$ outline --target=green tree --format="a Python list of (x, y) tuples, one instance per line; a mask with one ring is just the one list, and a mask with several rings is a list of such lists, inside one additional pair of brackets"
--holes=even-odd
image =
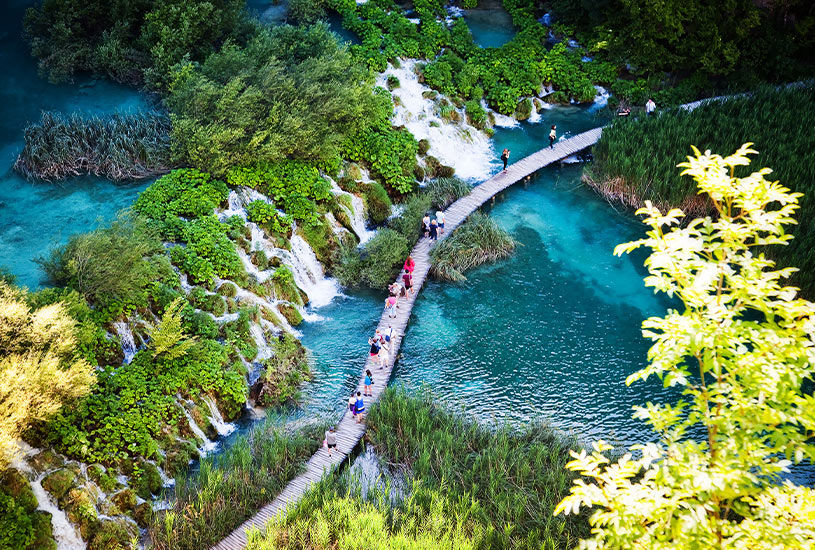
[(663, 214), (649, 203), (640, 211), (650, 229), (645, 238), (617, 246), (617, 255), (643, 247), (651, 248), (646, 285), (684, 301), (684, 311), (670, 310), (664, 318), (653, 317), (643, 322), (643, 335), (655, 342), (648, 353), (649, 365), (628, 377), (627, 384), (656, 375), (667, 385), (682, 387), (685, 398), (675, 404), (652, 403), (636, 408), (635, 417), (647, 421), (659, 436), (658, 442), (632, 446), (639, 458), (628, 453), (613, 464), (603, 453), (612, 447), (601, 441), (594, 444), (594, 453), (575, 453), (568, 467), (594, 482), (576, 481), (570, 495), (560, 503), (555, 513), (570, 513), (592, 506), (593, 538), (582, 543), (582, 548), (815, 548), (815, 495), (812, 490), (780, 479), (792, 463), (815, 459), (815, 398), (802, 392), (802, 384), (815, 373), (815, 304), (796, 297), (797, 289), (783, 284), (795, 268), (778, 269), (761, 251), (769, 245), (786, 245), (792, 237), (784, 231), (793, 219), (801, 195), (765, 178), (772, 171), (766, 167), (743, 178), (733, 176), (737, 167), (749, 165), (748, 154), (755, 154), (749, 143), (727, 158), (698, 150), (681, 165), (716, 206), (716, 217), (698, 218), (680, 227), (681, 210), (673, 209)]
[(18, 449), (18, 440), (25, 431), (35, 423), (49, 418), (57, 412), (63, 405), (87, 394), (95, 379), (93, 367), (76, 353), (75, 323), (61, 302), (33, 310), (26, 304), (24, 292), (0, 281), (0, 471), (6, 468)]

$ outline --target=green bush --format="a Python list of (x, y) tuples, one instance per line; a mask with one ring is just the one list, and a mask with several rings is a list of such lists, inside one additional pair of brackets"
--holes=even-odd
[(468, 100), (465, 105), (465, 112), (469, 123), (477, 128), (482, 129), (487, 125), (487, 115), (485, 111), (478, 100)]
[(472, 188), (469, 184), (457, 178), (439, 178), (432, 181), (423, 189), (423, 193), (428, 197), (433, 208), (444, 210), (454, 202), (470, 193)]
[(418, 146), (417, 153), (422, 156), (423, 156), (429, 151), (430, 147), (430, 143), (428, 139), (422, 139), (418, 141)]
[(299, 389), (303, 382), (310, 378), (312, 374), (307, 355), (307, 351), (297, 339), (288, 332), (284, 332), (280, 337), (272, 342), (273, 356), (263, 362), (264, 370), (261, 378), (262, 386), (256, 400), (261, 406), (278, 406), (298, 400), (300, 396)]
[(178, 217), (191, 218), (198, 218), (212, 214), (214, 210), (225, 202), (228, 196), (228, 187), (221, 181), (212, 179), (211, 175), (192, 169), (180, 169), (158, 179), (139, 195), (133, 207), (136, 212), (152, 220), (167, 220)]
[(479, 212), (475, 212), (447, 238), (437, 244), (431, 251), (430, 255), (432, 262), (431, 273), (441, 279), (459, 282), (466, 280), (464, 272), (477, 266), (511, 256), (514, 252), (517, 243), (508, 232), (501, 228), (488, 216)]
[(291, 228), (291, 221), (278, 213), (274, 205), (262, 200), (256, 200), (247, 205), (246, 209), (249, 221), (255, 222), (266, 230), (269, 234), (276, 234), (289, 235)]
[(368, 216), (373, 224), (378, 225), (383, 223), (390, 216), (392, 204), (385, 189), (379, 184), (375, 182), (367, 183), (363, 188), (363, 195)]
[(293, 272), (286, 266), (281, 266), (275, 270), (272, 276), (272, 282), (274, 286), (275, 298), (287, 301), (297, 305), (303, 305), (303, 301), (300, 294), (300, 291), (295, 282)]
[(408, 241), (404, 236), (389, 228), (379, 230), (365, 245), (362, 255), (355, 247), (343, 248), (335, 265), (334, 272), (341, 284), (351, 287), (367, 286), (377, 289), (385, 289), (395, 278), (409, 252)]
[(401, 213), (388, 221), (388, 226), (405, 238), (409, 249), (418, 241), (420, 235), (421, 225), (421, 221), (425, 214), (430, 212), (432, 204), (431, 196), (425, 192), (421, 192), (412, 195), (403, 201)]

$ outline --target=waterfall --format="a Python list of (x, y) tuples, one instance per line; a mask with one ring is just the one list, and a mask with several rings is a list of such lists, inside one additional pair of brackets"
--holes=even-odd
[(116, 332), (119, 337), (124, 355), (124, 363), (129, 365), (136, 353), (136, 346), (134, 336), (127, 321), (118, 321), (112, 324)]
[(183, 405), (179, 404), (187, 419), (190, 429), (197, 438), (203, 440), (203, 446), (198, 449), (201, 457), (207, 456), (206, 455), (217, 448), (217, 442), (210, 440), (197, 424), (187, 409)]
[(309, 298), (310, 304), (314, 307), (319, 307), (329, 304), (333, 298), (339, 294), (339, 287), (337, 281), (329, 278), (325, 278), (323, 268), (309, 244), (301, 237), (295, 234), (290, 240), (292, 248), (291, 253), (286, 252), (288, 262), (292, 269), (297, 286), (305, 291)]
[(340, 207), (346, 212), (350, 220), (353, 231), (359, 239), (359, 244), (361, 245), (368, 241), (377, 231), (367, 230), (364, 203), (361, 197), (345, 191), (340, 188), (332, 178), (326, 177), (332, 187), (332, 191), (334, 195), (344, 195), (350, 197), (353, 212), (344, 205), (340, 203)]
[(588, 109), (591, 111), (599, 110), (606, 106), (610, 95), (606, 89), (601, 86), (595, 85), (597, 93), (593, 101), (593, 105)]
[(205, 394), (202, 398), (207, 405), (210, 411), (210, 421), (220, 436), (226, 436), (233, 432), (236, 428), (234, 424), (225, 422), (217, 406), (211, 397)]
[[(51, 471), (46, 471), (34, 478), (30, 483), (37, 502), (37, 509), (50, 514), (53, 532), (57, 545), (57, 550), (85, 550), (86, 546), (78, 531), (68, 519), (66, 514), (52, 501), (51, 497), (43, 488), (41, 482)], [(10, 466), (30, 476), (34, 476), (34, 471), (25, 460), (35, 450), (26, 445), (21, 445), (25, 452), (25, 456), (16, 458), (12, 462)]]
[(394, 116), (392, 122), (395, 126), (404, 125), (412, 132), (417, 139), (428, 139), (431, 145), (429, 154), (439, 159), (442, 163), (453, 167), (458, 177), (467, 180), (483, 179), (489, 174), (491, 162), (495, 160), (491, 141), (486, 134), (467, 123), (463, 111), (458, 109), (461, 120), (457, 122), (446, 122), (438, 116), (436, 103), (422, 96), (422, 92), (432, 92), (430, 88), (419, 83), (414, 69), (417, 62), (413, 60), (404, 60), (399, 69), (389, 66), (386, 71), (378, 76), (376, 84), (386, 88), (388, 75), (395, 75), (399, 80), (401, 86), (393, 91), (394, 97), (399, 97), (400, 103), (394, 107)]

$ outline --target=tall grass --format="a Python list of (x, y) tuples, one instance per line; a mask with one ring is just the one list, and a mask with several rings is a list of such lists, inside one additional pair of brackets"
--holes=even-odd
[[(305, 462), (320, 447), (325, 427), (320, 424), (310, 424), (293, 431), (283, 430), (269, 419), (247, 435), (241, 437), (224, 453), (215, 459), (207, 457), (201, 461), (199, 471), (190, 477), (177, 479), (169, 509), (155, 514), (148, 530), (151, 550), (198, 550), (209, 547), (223, 538), (264, 505), (273, 500), (286, 484), (303, 470)], [(171, 528), (166, 529), (169, 521)]]
[(158, 113), (117, 114), (105, 117), (91, 116), (85, 117), (77, 114), (65, 115), (53, 112), (43, 112), (39, 123), (28, 124), (24, 132), (25, 145), (14, 165), (14, 169), (27, 178), (50, 181), (86, 174), (101, 176), (117, 181), (149, 178), (169, 172), (173, 166), (171, 155), (170, 121), (165, 115)]
[(445, 209), (451, 204), (457, 200), (469, 194), (472, 189), (471, 185), (458, 178), (452, 177), (441, 177), (432, 181), (423, 189), (423, 194), (429, 197), (432, 207), (439, 209)]
[(327, 477), (303, 496), (297, 507), (268, 527), (264, 535), (255, 537), (248, 547), (253, 550), (290, 549), (323, 550), (369, 548), (540, 549), (550, 550), (571, 548), (590, 531), (585, 516), (553, 517), (553, 508), (570, 489), (574, 475), (563, 468), (569, 459), (568, 450), (577, 446), (574, 441), (557, 434), (546, 425), (533, 422), (522, 429), (484, 425), (435, 404), (428, 393), (410, 395), (402, 388), (388, 388), (370, 411), (367, 438), (385, 462), (411, 476), (406, 493), (395, 503), (388, 489), (368, 491), (365, 497), (349, 475)]
[(488, 215), (475, 211), (466, 222), (456, 229), (452, 235), (437, 244), (430, 252), (432, 263), (431, 273), (438, 278), (458, 282), (466, 280), (464, 272), (477, 266), (511, 256), (514, 252), (517, 243), (508, 232), (503, 229), (492, 219)]
[(648, 199), (661, 208), (681, 207), (690, 218), (712, 213), (711, 203), (697, 194), (696, 186), (690, 177), (681, 175), (676, 165), (691, 153), (690, 145), (727, 156), (745, 142), (753, 142), (758, 153), (750, 167), (741, 167), (735, 174), (743, 176), (762, 167), (773, 168), (772, 177), (791, 189), (804, 193), (798, 218), (800, 223), (793, 231), (795, 238), (789, 246), (776, 248), (772, 253), (781, 263), (802, 268), (796, 280), (810, 296), (815, 292), (815, 225), (809, 222), (815, 215), (815, 83), (809, 83), (781, 88), (763, 88), (749, 94), (705, 104), (690, 112), (680, 109), (671, 109), (653, 117), (619, 118), (606, 128), (594, 149), (594, 164), (586, 170), (584, 179), (606, 197), (637, 208)]

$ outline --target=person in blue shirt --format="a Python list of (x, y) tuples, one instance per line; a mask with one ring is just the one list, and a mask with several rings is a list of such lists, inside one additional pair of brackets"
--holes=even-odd
[(364, 387), (364, 396), (373, 396), (372, 391), (372, 387), (373, 381), (372, 374), (370, 370), (366, 370), (366, 374), (363, 381)]
[(358, 391), (355, 404), (355, 415), (357, 423), (361, 423), (364, 418), (365, 408), (364, 402), (363, 400), (362, 393)]

